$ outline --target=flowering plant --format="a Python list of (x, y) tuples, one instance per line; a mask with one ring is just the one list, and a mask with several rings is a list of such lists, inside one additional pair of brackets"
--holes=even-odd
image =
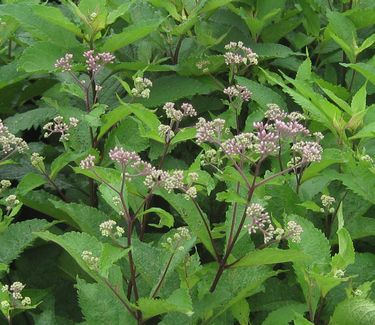
[(9, 324), (158, 324), (165, 325), (194, 324), (375, 324), (371, 271), (375, 265), (372, 250), (374, 189), (373, 106), (366, 106), (372, 95), (371, 59), (358, 64), (364, 53), (371, 52), (374, 40), (371, 34), (371, 6), (350, 1), (345, 4), (301, 1), (128, 1), (85, 0), (38, 4), (34, 1), (0, 4), (0, 28), (5, 38), (0, 40), (0, 89), (5, 88), (7, 95), (0, 94), (0, 106), (8, 105), (0, 119), (0, 316)]

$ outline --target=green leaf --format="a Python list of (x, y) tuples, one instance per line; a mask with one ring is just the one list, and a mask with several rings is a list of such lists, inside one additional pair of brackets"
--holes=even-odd
[(52, 44), (48, 42), (37, 42), (30, 46), (25, 49), (19, 59), (18, 64), (19, 68), (26, 72), (50, 72), (55, 70), (54, 65), (57, 59), (61, 57), (65, 54), (66, 50), (56, 45)]
[[(213, 256), (214, 256), (214, 249), (211, 242), (207, 231), (205, 227), (201, 217), (197, 209), (192, 201), (187, 199), (181, 194), (168, 193), (164, 190), (158, 190), (155, 194), (162, 197), (178, 212), (181, 217), (187, 224), (192, 232), (198, 237)], [(204, 213), (203, 216), (206, 220), (206, 223), (208, 223), (207, 217)]]
[(248, 325), (249, 323), (250, 313), (250, 309), (249, 304), (246, 299), (241, 299), (243, 300), (240, 300), (236, 303), (232, 305), (230, 309), (232, 314), (239, 323), (241, 325)]
[(162, 299), (140, 298), (138, 303), (138, 307), (142, 312), (143, 316), (147, 319), (164, 313), (174, 312), (178, 312), (183, 313), (189, 315), (193, 315), (192, 306), (192, 301), (190, 295), (186, 289), (177, 289), (166, 299)]
[(68, 31), (73, 33), (78, 36), (81, 36), (81, 30), (73, 23), (66, 17), (63, 14), (58, 8), (50, 6), (44, 6), (40, 5), (33, 8), (33, 12), (38, 16), (44, 20), (46, 20), (48, 23), (56, 25)]
[(369, 138), (373, 138), (375, 135), (375, 122), (373, 122), (366, 125), (357, 132), (356, 134), (349, 138), (350, 139), (352, 140), (356, 139)]
[(375, 304), (372, 300), (357, 298), (351, 298), (353, 299), (348, 299), (338, 304), (330, 321), (329, 325), (367, 325), (375, 323)]
[(129, 0), (119, 5), (116, 9), (110, 10), (107, 17), (106, 22), (107, 25), (114, 23), (117, 19), (118, 18), (126, 14), (134, 3), (136, 1), (134, 0)]
[(301, 262), (309, 260), (309, 256), (297, 249), (292, 249), (284, 250), (276, 248), (264, 248), (266, 249), (252, 251), (242, 258), (235, 264), (232, 266), (235, 267), (254, 266), (261, 265), (273, 264), (289, 262)]
[(352, 239), (358, 239), (366, 237), (375, 236), (375, 220), (374, 218), (364, 217), (354, 217), (356, 218), (351, 218), (346, 224), (346, 228), (349, 232)]
[(99, 229), (99, 225), (103, 222), (112, 218), (108, 215), (97, 209), (83, 204), (73, 203), (67, 203), (60, 201), (52, 201), (51, 201), (55, 208), (62, 211), (68, 215), (78, 226), (80, 230), (99, 239), (103, 238)]
[(196, 136), (196, 128), (192, 127), (187, 127), (182, 129), (175, 135), (177, 136), (173, 137), (171, 141), (171, 145), (175, 144), (189, 140), (194, 139)]
[(93, 325), (112, 324), (119, 324), (133, 325), (137, 324), (136, 320), (130, 314), (108, 287), (102, 284), (94, 283), (88, 283), (81, 279), (77, 278), (78, 300), (83, 315), (87, 324)]
[(0, 233), (0, 263), (8, 265), (20, 255), (27, 247), (31, 245), (35, 238), (33, 232), (47, 230), (52, 224), (42, 219), (33, 219), (31, 220), (14, 223), (9, 226), (4, 232)]
[(264, 109), (267, 109), (267, 104), (274, 103), (278, 105), (282, 108), (286, 108), (286, 104), (282, 96), (281, 96), (270, 88), (263, 85), (257, 82), (248, 79), (243, 77), (236, 77), (236, 79), (240, 85), (244, 86), (250, 90), (253, 94), (252, 99)]
[(84, 158), (85, 158), (86, 154), (78, 153), (71, 151), (66, 151), (60, 155), (56, 158), (54, 160), (51, 164), (50, 169), (51, 169), (50, 176), (53, 180), (61, 170), (67, 165), (71, 162), (76, 160), (80, 160)]
[(211, 11), (212, 11), (218, 8), (223, 7), (233, 1), (234, 0), (207, 0), (203, 8), (198, 12), (203, 13), (205, 13)]
[(337, 231), (339, 246), (339, 252), (332, 257), (332, 267), (337, 270), (338, 269), (344, 270), (347, 266), (354, 263), (355, 261), (355, 253), (352, 240), (350, 235), (348, 231), (344, 228), (342, 228)]
[(373, 84), (375, 85), (375, 68), (373, 65), (366, 63), (359, 62), (361, 63), (349, 64), (340, 64), (343, 65), (345, 67), (349, 67), (356, 71), (360, 73), (364, 76), (366, 80), (368, 80)]
[(18, 193), (23, 196), (34, 189), (39, 187), (47, 183), (46, 179), (43, 175), (34, 173), (28, 173), (28, 174), (24, 176), (19, 184), (18, 183), (17, 189)]
[(173, 215), (163, 209), (154, 207), (156, 208), (151, 208), (146, 210), (139, 215), (142, 216), (149, 213), (156, 213), (160, 218), (159, 224), (149, 224), (149, 225), (157, 228), (161, 228), (164, 226), (168, 227), (169, 228), (173, 227), (174, 221)]
[(162, 20), (158, 19), (154, 19), (152, 20), (148, 20), (144, 21), (131, 25), (128, 27), (124, 28), (122, 32), (112, 35), (105, 40), (101, 50), (105, 51), (114, 51), (124, 47), (137, 41), (145, 37), (151, 33), (155, 31), (162, 22)]
[[(210, 78), (205, 76), (198, 78), (192, 78), (184, 77), (176, 75), (171, 75), (169, 76), (164, 76), (160, 78), (153, 81), (153, 87), (151, 91), (150, 98), (146, 100), (141, 100), (139, 101), (148, 107), (155, 107), (163, 105), (167, 102), (173, 102), (183, 98), (187, 98), (197, 94), (203, 95), (204, 94), (208, 94), (218, 89), (217, 84)], [(169, 91), (165, 91), (166, 88)]]
[(351, 109), (353, 113), (357, 113), (365, 110), (366, 108), (366, 98), (367, 94), (366, 87), (367, 89), (367, 84), (365, 83), (358, 91), (353, 97), (351, 105)]
[(269, 313), (266, 318), (262, 324), (263, 325), (285, 325), (290, 324), (290, 323), (293, 319), (296, 312), (301, 313), (303, 313), (307, 311), (307, 307), (305, 304), (299, 303), (294, 303), (282, 307), (275, 310)]

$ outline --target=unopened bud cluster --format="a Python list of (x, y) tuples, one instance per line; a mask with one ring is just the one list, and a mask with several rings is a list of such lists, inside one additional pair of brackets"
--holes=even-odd
[(20, 202), (17, 198), (16, 195), (9, 195), (5, 200), (6, 204), (6, 208), (9, 212), (11, 210), (19, 204), (20, 204)]
[(271, 223), (271, 220), (269, 215), (261, 204), (256, 203), (252, 203), (246, 210), (246, 216), (250, 219), (250, 223), (245, 226), (250, 234), (255, 233), (259, 230), (263, 235), (264, 239), (264, 243), (268, 243), (273, 238), (274, 234), (274, 228)]
[(17, 137), (13, 134), (9, 132), (8, 128), (4, 125), (1, 119), (0, 120), (0, 144), (2, 152), (6, 155), (11, 153), (15, 151), (21, 153), (28, 149), (28, 146), (26, 142), (21, 138)]
[(44, 163), (43, 163), (45, 158), (38, 153), (34, 152), (35, 153), (32, 153), (30, 160), (33, 167), (38, 168), (44, 168)]
[(93, 271), (98, 271), (99, 269), (99, 258), (93, 255), (94, 254), (90, 251), (84, 250), (81, 255), (82, 260), (86, 263), (89, 269)]
[(184, 242), (185, 242), (191, 239), (191, 235), (189, 229), (186, 227), (179, 227), (178, 229), (177, 227), (177, 232), (171, 237), (166, 238), (166, 243), (163, 243), (163, 246), (172, 252), (179, 251), (183, 251), (184, 249)]
[(122, 237), (124, 233), (124, 229), (122, 227), (118, 226), (116, 222), (113, 220), (109, 220), (104, 222), (99, 225), (100, 233), (101, 231), (102, 236), (107, 237), (111, 237), (113, 238), (118, 237)]
[(149, 98), (150, 94), (150, 89), (148, 88), (151, 88), (153, 84), (152, 84), (151, 80), (150, 80), (146, 78), (138, 77), (134, 79), (134, 87), (131, 91), (131, 92), (134, 97)]
[(1, 301), (1, 305), (2, 309), (7, 309), (20, 307), (20, 306), (24, 307), (30, 305), (31, 305), (31, 301), (30, 297), (23, 297), (22, 292), (25, 287), (26, 286), (22, 283), (17, 281), (10, 285), (11, 286), (5, 285), (2, 287), (1, 291), (9, 295), (9, 300), (10, 301), (6, 300)]
[(303, 228), (294, 221), (289, 221), (287, 224), (287, 230), (286, 228), (287, 233), (286, 235), (288, 239), (295, 243), (299, 243), (301, 240), (301, 235), (303, 231)]
[(163, 107), (163, 109), (165, 112), (167, 117), (173, 121), (175, 122), (179, 122), (185, 117), (193, 117), (197, 115), (196, 111), (191, 104), (187, 103), (183, 103), (178, 110), (175, 107), (175, 103), (171, 102), (167, 102)]
[(43, 126), (43, 130), (45, 130), (44, 137), (47, 138), (53, 134), (60, 134), (59, 142), (60, 141), (68, 141), (70, 136), (69, 130), (78, 126), (79, 120), (74, 117), (70, 117), (68, 123), (64, 122), (64, 118), (62, 116), (58, 116), (53, 119), (53, 122), (48, 123)]
[(258, 63), (258, 55), (255, 53), (249, 48), (244, 46), (243, 42), (239, 41), (240, 42), (230, 42), (229, 44), (225, 45), (225, 50), (228, 50), (227, 51), (224, 55), (225, 63), (228, 65), (238, 65), (243, 64), (248, 66), (249, 65), (257, 65)]
[(225, 120), (221, 119), (215, 119), (212, 121), (207, 121), (203, 118), (201, 116), (196, 124), (197, 133), (196, 136), (198, 145), (199, 144), (201, 144), (205, 142), (212, 142), (210, 143), (220, 142), (224, 131), (225, 131)]
[(321, 210), (321, 212), (325, 212), (334, 213), (335, 209), (334, 206), (333, 206), (336, 201), (335, 198), (328, 195), (324, 195), (324, 193), (321, 197), (321, 202), (323, 207), (319, 210)]
[(11, 183), (9, 180), (1, 180), (0, 183), (0, 193), (4, 192), (4, 191), (10, 187), (11, 187), (12, 184)]

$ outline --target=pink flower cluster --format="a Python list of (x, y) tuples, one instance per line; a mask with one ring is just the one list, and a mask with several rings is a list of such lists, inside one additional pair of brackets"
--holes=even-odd
[[(89, 50), (83, 53), (84, 58), (85, 56), (87, 66), (87, 70), (95, 73), (105, 64), (113, 63), (115, 56), (108, 52), (99, 53), (95, 55), (93, 50)], [(68, 71), (68, 72), (72, 70), (73, 60), (73, 54), (67, 53), (62, 57), (56, 60), (55, 65), (54, 63), (55, 68), (61, 69), (64, 72)]]
[(83, 56), (86, 58), (87, 70), (92, 72), (95, 73), (105, 64), (111, 63), (115, 60), (115, 56), (108, 52), (104, 52), (96, 54), (95, 56), (94, 51), (95, 50), (89, 50), (85, 52), (84, 51)]
[(185, 117), (193, 117), (197, 115), (197, 113), (191, 104), (187, 103), (183, 103), (180, 107), (180, 109), (176, 109), (175, 107), (175, 103), (171, 102), (167, 102), (163, 107), (163, 109), (165, 112), (168, 118), (172, 120), (172, 121), (179, 122)]
[(212, 121), (207, 121), (203, 118), (199, 117), (198, 121), (196, 124), (197, 133), (196, 136), (198, 145), (199, 144), (201, 144), (205, 142), (212, 142), (221, 141), (221, 137), (224, 130), (225, 122), (223, 119), (216, 119)]
[(240, 42), (231, 42), (224, 47), (227, 51), (224, 55), (225, 63), (228, 65), (234, 64), (237, 65), (241, 64), (250, 65), (257, 65), (258, 63), (258, 58), (257, 54), (253, 52), (250, 48), (244, 46), (243, 42), (239, 41)]
[(61, 69), (63, 72), (72, 70), (72, 66), (73, 54), (67, 53), (61, 58), (57, 60), (54, 66), (57, 68)]
[(0, 118), (0, 145), (2, 148), (2, 152), (7, 155), (13, 151), (22, 152), (28, 149), (28, 146), (26, 142), (21, 138), (17, 137), (9, 131), (7, 127), (3, 124), (2, 120)]
[(253, 203), (246, 209), (246, 216), (250, 219), (250, 223), (245, 226), (250, 234), (255, 233), (259, 230), (263, 234), (264, 238), (264, 243), (268, 243), (273, 238), (275, 233), (274, 230), (275, 230), (271, 223), (271, 219), (269, 215), (265, 210), (262, 205), (257, 203)]
[(252, 95), (252, 94), (245, 86), (235, 85), (236, 86), (231, 86), (224, 89), (224, 94), (228, 95), (229, 99), (232, 100), (235, 98), (240, 98), (242, 101), (247, 102), (249, 101)]

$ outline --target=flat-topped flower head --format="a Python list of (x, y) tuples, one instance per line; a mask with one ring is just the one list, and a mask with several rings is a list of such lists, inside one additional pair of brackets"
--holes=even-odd
[(299, 154), (301, 157), (303, 163), (315, 162), (319, 162), (321, 160), (323, 149), (319, 143), (310, 141), (301, 141), (299, 142), (298, 142), (292, 146), (292, 150)]
[(231, 86), (224, 89), (223, 93), (227, 95), (228, 96), (230, 100), (233, 100), (235, 98), (240, 98), (242, 101), (247, 102), (249, 101), (252, 95), (252, 94), (245, 86), (235, 85), (236, 86)]
[(134, 79), (134, 87), (131, 91), (132, 95), (135, 97), (145, 98), (149, 98), (150, 93), (150, 89), (149, 88), (153, 85), (151, 81), (148, 78), (138, 77)]
[(28, 146), (26, 142), (21, 138), (17, 137), (9, 131), (8, 127), (6, 127), (3, 123), (1, 119), (0, 120), (0, 146), (2, 147), (2, 151), (5, 155), (9, 154), (14, 151), (17, 152), (21, 153), (28, 149)]
[(264, 243), (267, 243), (274, 238), (275, 230), (271, 223), (271, 219), (269, 215), (261, 204), (256, 203), (252, 203), (246, 210), (246, 216), (250, 219), (250, 223), (244, 226), (248, 230), (249, 234), (255, 233), (260, 230), (264, 238)]
[(102, 67), (103, 65), (111, 63), (115, 60), (115, 56), (108, 52), (104, 52), (96, 54), (95, 55), (94, 50), (89, 50), (85, 52), (84, 51), (83, 55), (86, 59), (87, 70), (92, 72), (95, 73), (99, 71)]
[(113, 220), (109, 220), (104, 222), (99, 225), (100, 233), (101, 231), (102, 236), (107, 237), (122, 237), (122, 236), (124, 233), (125, 232), (123, 228), (117, 225), (117, 223)]
[(279, 148), (279, 135), (266, 124), (262, 122), (254, 122), (254, 128), (258, 130), (255, 134), (254, 148), (256, 152), (257, 152), (263, 156), (265, 156), (276, 153)]
[(287, 237), (290, 238), (291, 241), (295, 243), (299, 243), (301, 240), (301, 235), (303, 231), (303, 228), (294, 221), (289, 221), (287, 224)]
[(271, 121), (283, 121), (288, 115), (287, 113), (280, 108), (277, 104), (271, 103), (269, 104), (267, 104), (267, 110), (265, 114), (265, 117)]
[(220, 139), (222, 134), (224, 130), (225, 122), (225, 120), (221, 119), (215, 119), (212, 121), (207, 121), (203, 118), (199, 117), (197, 124), (196, 122), (197, 133), (196, 136), (198, 145), (199, 144), (201, 144), (205, 142), (215, 142), (215, 140)]
[(73, 54), (67, 53), (62, 57), (56, 60), (56, 63), (54, 64), (55, 68), (61, 69), (62, 72), (71, 71), (72, 69)]
[(93, 271), (98, 271), (99, 269), (99, 258), (95, 256), (94, 255), (91, 251), (86, 250), (82, 252), (81, 256), (82, 260), (86, 263), (89, 269)]
[(173, 121), (174, 122), (179, 122), (185, 117), (193, 117), (197, 115), (196, 111), (191, 104), (187, 103), (183, 103), (180, 107), (179, 109), (175, 108), (176, 104), (172, 102), (168, 102), (163, 106), (163, 110), (165, 111), (167, 117)]
[(222, 147), (224, 152), (228, 155), (237, 155), (242, 154), (247, 150), (252, 149), (253, 147), (254, 134), (250, 133), (242, 133), (238, 135), (237, 135), (230, 139), (222, 143)]
[(138, 165), (141, 161), (140, 157), (139, 156), (136, 152), (127, 151), (120, 147), (114, 147), (116, 148), (110, 150), (109, 155), (110, 159), (117, 162), (121, 165), (125, 166), (130, 165), (128, 166), (134, 167)]
[(84, 169), (90, 169), (94, 167), (95, 167), (95, 156), (91, 155), (88, 155), (85, 159), (81, 160), (80, 165), (81, 168)]
[(257, 65), (258, 63), (258, 58), (257, 54), (253, 52), (250, 48), (244, 46), (243, 42), (239, 41), (240, 42), (230, 42), (229, 44), (225, 45), (225, 50), (228, 50), (227, 51), (224, 55), (225, 63), (228, 65), (234, 64), (235, 65), (243, 64), (246, 65)]

